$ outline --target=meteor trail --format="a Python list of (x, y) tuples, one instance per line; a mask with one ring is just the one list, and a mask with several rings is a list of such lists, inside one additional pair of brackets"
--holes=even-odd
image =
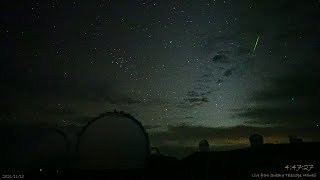
[(253, 50), (253, 53), (255, 53), (255, 50), (259, 41), (260, 36), (258, 36)]

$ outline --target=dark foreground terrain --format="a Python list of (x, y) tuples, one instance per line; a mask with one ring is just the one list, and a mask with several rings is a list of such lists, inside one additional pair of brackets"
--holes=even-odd
[(56, 178), (68, 177), (70, 179), (88, 179), (97, 178), (101, 179), (120, 178), (139, 179), (143, 178), (147, 179), (170, 178), (170, 177), (200, 179), (214, 179), (215, 177), (226, 178), (240, 178), (249, 179), (262, 178), (281, 177), (289, 179), (319, 179), (320, 158), (319, 154), (320, 150), (320, 143), (300, 143), (298, 144), (265, 144), (255, 148), (248, 148), (229, 151), (209, 152), (196, 152), (180, 160), (168, 156), (164, 156), (160, 154), (151, 156), (148, 163), (148, 167), (144, 169), (118, 170), (99, 171), (89, 170), (91, 171), (66, 168), (64, 169), (44, 169), (20, 170), (14, 169), (2, 171), (2, 175), (7, 174), (24, 174), (25, 179), (26, 177)]
[(163, 174), (163, 168), (166, 167), (166, 172), (180, 176), (195, 177), (206, 177), (211, 178), (216, 176), (223, 177), (236, 177), (253, 178), (251, 177), (259, 178), (262, 176), (269, 177), (282, 176), (290, 178), (290, 174), (294, 176), (299, 174), (303, 176), (314, 175), (318, 176), (320, 159), (319, 153), (320, 151), (320, 143), (301, 143), (299, 144), (265, 144), (254, 149), (250, 148), (241, 149), (229, 151), (211, 152), (196, 152), (178, 161), (168, 159), (160, 162), (162, 160), (154, 160), (152, 164), (155, 166), (151, 169), (155, 172), (159, 172), (159, 174)]

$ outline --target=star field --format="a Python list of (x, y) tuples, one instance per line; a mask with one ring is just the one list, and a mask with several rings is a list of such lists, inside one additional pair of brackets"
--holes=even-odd
[[(226, 128), (242, 126), (319, 127), (319, 115), (315, 114), (316, 105), (319, 99), (319, 88), (316, 84), (320, 79), (316, 69), (319, 65), (316, 60), (319, 54), (319, 23), (315, 20), (320, 17), (319, 4), (315, 2), (290, 1), (284, 0), (277, 2), (247, 0), (243, 1), (228, 0), (172, 1), (141, 0), (129, 1), (102, 0), (88, 1), (63, 1), (59, 0), (45, 1), (34, 0), (17, 4), (10, 1), (1, 3), (1, 25), (0, 30), (2, 62), (1, 70), (3, 105), (3, 111), (12, 113), (18, 123), (43, 123), (47, 124), (66, 123), (73, 123), (84, 117), (94, 116), (106, 110), (119, 109), (132, 114), (153, 132), (169, 131), (171, 127), (185, 125), (189, 127)], [(258, 36), (260, 40), (254, 47)], [(21, 117), (26, 120), (20, 122)]]

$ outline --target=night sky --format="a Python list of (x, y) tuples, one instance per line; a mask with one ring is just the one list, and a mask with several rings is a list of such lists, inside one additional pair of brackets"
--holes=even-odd
[(130, 113), (140, 121), (150, 134), (151, 143), (159, 146), (168, 145), (196, 146), (199, 139), (206, 138), (213, 144), (246, 144), (248, 135), (254, 132), (262, 133), (268, 142), (285, 142), (289, 133), (293, 133), (307, 140), (319, 140), (320, 62), (320, 2), (316, 0), (280, 0), (272, 2), (267, 0), (138, 0), (118, 1), (114, 0), (72, 1), (52, 0), (48, 1), (30, 0), (28, 1), (1, 1), (0, 19), (1, 61), (0, 71), (1, 85), (1, 111), (2, 121), (9, 121), (18, 125), (41, 124), (54, 125), (58, 124), (73, 125), (107, 110), (112, 111), (116, 109)]

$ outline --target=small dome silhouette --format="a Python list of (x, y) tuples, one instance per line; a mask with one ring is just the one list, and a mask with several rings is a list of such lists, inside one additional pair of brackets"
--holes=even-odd
[(298, 144), (303, 142), (304, 141), (300, 138), (299, 138), (295, 135), (289, 135), (289, 143), (292, 144)]
[(205, 152), (209, 151), (209, 145), (208, 141), (204, 139), (205, 140), (201, 140), (199, 143), (199, 149), (201, 152)]
[(10, 152), (8, 152), (10, 158), (7, 158), (8, 162), (4, 162), (10, 167), (29, 168), (61, 168), (66, 163), (68, 150), (68, 142), (64, 133), (58, 130), (50, 128), (36, 127), (29, 127), (29, 129), (25, 128), (16, 131), (16, 136), (15, 134), (16, 141), (7, 147), (10, 148)]
[(151, 147), (150, 151), (151, 150), (150, 154), (151, 153), (153, 155), (160, 155), (160, 152), (158, 148), (156, 147)]
[(264, 143), (263, 136), (259, 134), (254, 134), (249, 137), (250, 143), (252, 148), (254, 148), (263, 144)]

